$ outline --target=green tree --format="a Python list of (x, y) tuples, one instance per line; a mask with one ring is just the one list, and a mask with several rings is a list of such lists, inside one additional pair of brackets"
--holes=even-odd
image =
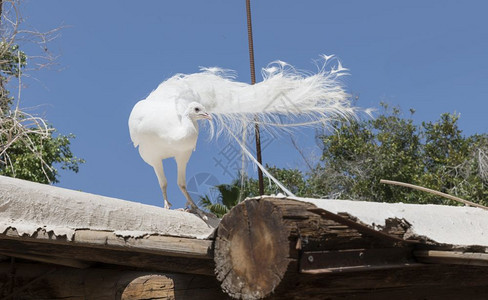
[(74, 135), (55, 135), (55, 131), (50, 128), (47, 134), (43, 133), (31, 132), (24, 136), (25, 140), (19, 139), (11, 144), (7, 152), (8, 159), (5, 154), (1, 158), (2, 162), (0, 165), (0, 175), (8, 176), (27, 180), (42, 183), (52, 183), (59, 182), (59, 178), (57, 166), (64, 170), (74, 171), (76, 174), (79, 170), (79, 164), (85, 161), (74, 156), (70, 148), (70, 139), (74, 138)]
[[(56, 130), (43, 119), (25, 112), (19, 108), (19, 100), (12, 97), (9, 88), (11, 81), (15, 79), (20, 80), (27, 65), (29, 58), (15, 42), (15, 37), (18, 33), (17, 27), (11, 30), (7, 30), (2, 22), (0, 48), (0, 175), (4, 175), (44, 183), (58, 182), (59, 176), (57, 167), (78, 172), (79, 164), (85, 161), (74, 156), (70, 148), (70, 141), (75, 135), (66, 135), (56, 134)], [(9, 1), (5, 3), (0, 0), (0, 17), (4, 18), (2, 11), (4, 3), (13, 6), (16, 2)]]
[(468, 200), (484, 204), (488, 199), (487, 181), (480, 172), (479, 150), (486, 154), (487, 134), (464, 137), (458, 126), (458, 116), (453, 114), (443, 114), (437, 122), (425, 122), (416, 126), (411, 118), (404, 118), (398, 108), (391, 108), (382, 103), (383, 111), (377, 118), (349, 123), (335, 123), (333, 134), (325, 134), (318, 136), (323, 144), (322, 163), (312, 172), (310, 180), (314, 181), (317, 188), (327, 194), (339, 195), (339, 198), (346, 198), (369, 201), (453, 204), (449, 201), (432, 195), (379, 183), (381, 178), (415, 184), (455, 195)]
[[(486, 205), (488, 202), (488, 178), (482, 174), (481, 169), (483, 162), (480, 153), (486, 153), (488, 148), (488, 134), (481, 135), (477, 134), (468, 137), (464, 137), (457, 124), (459, 116), (450, 114), (443, 114), (440, 120), (434, 123), (430, 122), (425, 122), (421, 124), (424, 129), (425, 140), (424, 151), (424, 161), (425, 171), (419, 177), (419, 181), (433, 189), (459, 196), (459, 197)], [(430, 195), (426, 198), (431, 202), (435, 201), (434, 196)]]
[(215, 186), (219, 193), (217, 201), (213, 202), (208, 195), (206, 195), (200, 198), (199, 205), (210, 212), (214, 214), (218, 217), (222, 217), (224, 215), (233, 207), (238, 204), (241, 194), (241, 188), (235, 180), (232, 184), (222, 184)]
[[(292, 169), (280, 168), (266, 164), (265, 167), (270, 173), (274, 177), (279, 181), (296, 196), (303, 196), (301, 197), (311, 196), (311, 188), (308, 186), (307, 179), (303, 173), (298, 169)], [(239, 178), (238, 180), (234, 181), (234, 184), (242, 184), (242, 188), (244, 197), (252, 197), (259, 196), (258, 181), (259, 180), (245, 176), (243, 180)], [(284, 192), (273, 182), (265, 178), (264, 191), (266, 195), (282, 193)]]

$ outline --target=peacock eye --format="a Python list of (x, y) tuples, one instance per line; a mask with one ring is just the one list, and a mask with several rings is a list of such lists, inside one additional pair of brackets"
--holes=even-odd
[(199, 108), (195, 108), (195, 112), (199, 112), (201, 110)]

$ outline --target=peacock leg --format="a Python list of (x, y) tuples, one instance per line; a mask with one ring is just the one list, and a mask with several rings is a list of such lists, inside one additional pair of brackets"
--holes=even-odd
[(172, 205), (167, 199), (167, 180), (165, 175), (164, 172), (162, 161), (158, 161), (157, 163), (153, 164), (153, 167), (158, 179), (159, 184), (163, 194), (164, 204), (164, 208), (169, 209), (170, 209)]
[(186, 185), (186, 166), (188, 162), (191, 155), (191, 152), (189, 152), (175, 157), (175, 158), (177, 165), (177, 183), (180, 189), (185, 197), (187, 201), (185, 206), (190, 207), (196, 209), (198, 208), (196, 204), (195, 204), (187, 190)]

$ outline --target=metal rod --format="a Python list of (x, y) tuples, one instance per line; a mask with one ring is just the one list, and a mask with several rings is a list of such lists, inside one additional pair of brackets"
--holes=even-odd
[[(255, 71), (254, 54), (253, 39), (252, 30), (251, 9), (250, 0), (246, 0), (247, 21), (248, 31), (249, 58), (250, 60), (251, 84), (256, 84)], [(260, 132), (258, 123), (256, 121), (255, 126), (255, 140), (256, 148), (257, 160), (262, 166), (262, 158), (260, 138)], [(264, 191), (263, 172), (258, 167), (258, 172), (259, 194), (264, 196)], [(257, 115), (254, 120), (257, 121)]]

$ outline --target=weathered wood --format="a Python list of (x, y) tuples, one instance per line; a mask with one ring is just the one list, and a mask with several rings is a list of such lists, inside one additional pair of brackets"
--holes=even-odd
[(209, 259), (213, 258), (212, 248), (213, 241), (191, 238), (153, 235), (145, 236), (139, 238), (129, 237), (123, 237), (110, 231), (81, 230), (77, 230), (74, 236), (73, 241), (78, 244), (85, 244), (91, 247), (97, 246), (128, 251), (151, 253), (170, 256)]
[(85, 270), (43, 264), (29, 263), (0, 263), (0, 298), (6, 299), (128, 299), (224, 299), (228, 298), (221, 291), (215, 278), (207, 276), (180, 274), (145, 272), (123, 269), (90, 268)]
[(272, 202), (262, 201), (245, 201), (232, 209), (230, 213), (224, 217), (218, 228), (217, 235), (215, 256), (217, 279), (222, 282), (222, 288), (234, 298), (243, 298), (247, 295), (254, 298), (261, 298), (270, 293), (280, 282), (282, 277), (286, 271), (289, 263), (288, 252), (288, 232), (282, 224), (283, 220), (282, 213), (276, 209)]
[(213, 241), (191, 238), (175, 237), (152, 235), (139, 238), (120, 236), (111, 231), (77, 230), (71, 241), (40, 230), (32, 237), (20, 236), (15, 229), (10, 229), (0, 235), (0, 251), (13, 257), (24, 258), (37, 261), (81, 268), (85, 267), (91, 262), (97, 262), (175, 272), (183, 272), (195, 274), (213, 275)]
[(15, 229), (11, 228), (0, 234), (0, 239), (28, 241), (44, 243), (63, 244), (85, 247), (100, 247), (106, 249), (112, 249), (122, 251), (128, 251), (150, 253), (169, 256), (184, 257), (207, 259), (212, 259), (213, 255), (212, 252), (213, 244), (213, 240), (180, 237), (153, 235), (147, 235), (140, 237), (127, 237), (119, 235), (112, 231), (79, 229), (75, 231), (72, 240), (68, 240), (62, 236), (57, 236), (42, 229), (39, 229), (34, 236), (20, 236)]
[(394, 225), (398, 231), (396, 235), (403, 239), (410, 239), (432, 244), (438, 244), (455, 245), (459, 247), (469, 247), (476, 245), (488, 249), (488, 211), (473, 207), (469, 207), (423, 204), (390, 203), (344, 200), (316, 199), (301, 198), (296, 200), (309, 202), (319, 208), (337, 215), (346, 214), (353, 217), (357, 222), (390, 235)]
[(212, 300), (227, 299), (229, 298), (221, 291), (215, 278), (207, 277), (190, 276), (178, 274), (170, 274), (168, 275), (149, 275), (138, 277), (130, 282), (125, 288), (121, 296), (121, 300), (144, 299), (210, 299)]
[(91, 264), (83, 261), (67, 258), (54, 257), (50, 256), (40, 255), (28, 255), (15, 252), (1, 252), (0, 255), (10, 256), (11, 257), (24, 259), (51, 264), (83, 269), (90, 267)]
[(393, 243), (399, 243), (403, 244), (408, 243), (418, 243), (414, 240), (410, 241), (397, 236), (397, 234), (391, 234), (389, 230), (387, 231), (388, 233), (376, 230), (362, 224), (356, 219), (354, 219), (350, 216), (340, 216), (339, 214), (335, 214), (319, 208), (312, 208), (308, 210), (320, 215), (324, 218), (337, 222), (346, 226), (357, 230), (361, 233), (365, 234), (385, 240), (389, 240)]
[(297, 277), (288, 277), (280, 284), (272, 295), (266, 298), (271, 300), (294, 299), (298, 300), (349, 299), (400, 300), (423, 299), (429, 300), (436, 299), (449, 299), (453, 300), (466, 299), (485, 299), (488, 294), (488, 268), (472, 266), (440, 265), (425, 265), (404, 266), (394, 269), (383, 269), (354, 272), (319, 274), (303, 274)]
[(412, 249), (407, 247), (405, 248), (394, 248), (360, 249), (356, 249), (333, 251), (306, 251), (302, 253), (299, 263), (301, 273), (316, 274), (322, 273), (345, 272), (378, 269), (387, 269), (403, 267), (408, 267), (412, 265)]
[[(406, 232), (403, 220), (391, 220), (378, 232), (346, 214), (323, 213), (312, 204), (288, 199), (274, 199), (269, 196), (245, 200), (224, 217), (217, 231), (215, 250), (216, 274), (224, 291), (234, 298), (243, 299), (397, 299), (467, 299), (485, 299), (472, 291), (488, 292), (488, 270), (485, 266), (486, 253), (468, 253), (464, 256), (460, 253), (445, 251), (421, 251), (416, 249), (430, 250), (435, 244), (422, 244), (426, 239), (406, 241), (401, 238), (412, 238)], [(440, 264), (425, 264), (419, 262), (431, 262)], [(458, 262), (465, 265), (451, 265)]]
[(488, 266), (488, 254), (486, 253), (461, 252), (455, 251), (424, 250), (418, 250), (413, 253), (417, 260), (421, 262), (429, 263), (446, 264), (468, 265), (481, 266)]
[(0, 239), (0, 252), (11, 253), (15, 253), (19, 255), (38, 256), (77, 260), (84, 262), (98, 262), (116, 265), (127, 266), (141, 268), (148, 270), (154, 270), (195, 274), (210, 275), (214, 275), (214, 262), (209, 258), (203, 258), (183, 257), (169, 256), (154, 251), (138, 252), (134, 249), (126, 249), (123, 247), (109, 247), (69, 242), (63, 242), (41, 241), (31, 238), (10, 238), (8, 239)]
[[(380, 248), (389, 248), (394, 249), (399, 244), (405, 244), (400, 239), (392, 237), (380, 239), (385, 235), (361, 231), (311, 211), (316, 207), (312, 204), (299, 201), (284, 199), (262, 198), (246, 200), (232, 209), (230, 213), (224, 216), (218, 229), (215, 245), (215, 258), (217, 279), (222, 282), (222, 289), (234, 298), (249, 299), (259, 299), (268, 295), (290, 278), (296, 279), (299, 275), (301, 253), (308, 251), (333, 251), (349, 249)], [(391, 264), (401, 264), (409, 262), (411, 255), (405, 253), (405, 257), (399, 256), (397, 261), (392, 261)], [(337, 266), (331, 259), (320, 264), (317, 269), (327, 268), (328, 265)]]

